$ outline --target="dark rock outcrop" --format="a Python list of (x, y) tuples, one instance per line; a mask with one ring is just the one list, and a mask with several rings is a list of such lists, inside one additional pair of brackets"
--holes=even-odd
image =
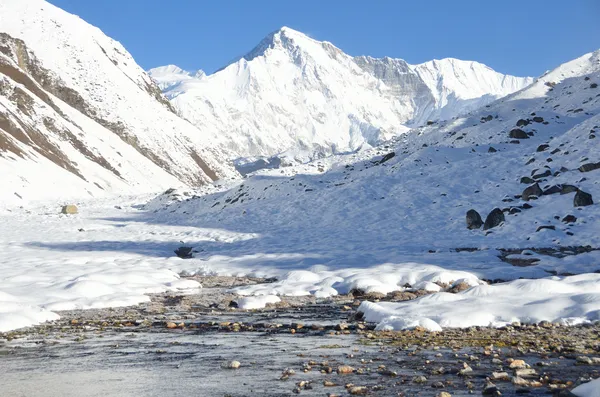
[(577, 221), (577, 217), (576, 217), (573, 215), (566, 215), (562, 220), (562, 222), (567, 223), (573, 223)]
[(591, 194), (578, 190), (574, 198), (574, 206), (577, 207), (593, 205), (594, 204), (593, 199)]
[(183, 259), (188, 259), (193, 258), (193, 247), (181, 246), (176, 250), (174, 251), (177, 256)]
[(471, 230), (475, 229), (479, 229), (484, 224), (480, 215), (476, 210), (472, 209), (471, 209), (467, 212), (466, 216), (466, 220), (467, 228)]
[(379, 164), (385, 163), (387, 161), (395, 157), (395, 152), (391, 152), (387, 154), (379, 161)]
[(584, 164), (577, 169), (581, 172), (589, 172), (598, 169), (600, 169), (600, 162), (596, 163), (590, 163)]
[(562, 195), (570, 193), (576, 192), (579, 190), (576, 186), (565, 184), (563, 185), (561, 185), (561, 190), (560, 194)]
[(528, 134), (524, 131), (518, 128), (514, 128), (516, 129), (512, 129), (509, 133), (509, 137), (513, 139), (527, 139), (529, 138)]
[(505, 222), (505, 218), (504, 214), (502, 210), (498, 208), (494, 208), (486, 218), (483, 229), (486, 230), (496, 227)]
[(524, 190), (522, 194), (522, 199), (526, 201), (528, 201), (534, 197), (539, 197), (543, 195), (543, 192), (538, 183), (534, 183), (536, 184), (530, 186), (525, 189)]

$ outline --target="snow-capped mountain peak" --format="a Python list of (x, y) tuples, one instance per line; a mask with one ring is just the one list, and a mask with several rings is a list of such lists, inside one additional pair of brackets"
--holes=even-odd
[(211, 75), (198, 78), (180, 72), (168, 74), (169, 68), (150, 71), (179, 113), (197, 126), (233, 158), (276, 155), (283, 152), (302, 153), (310, 158), (341, 152), (353, 151), (403, 133), (410, 127), (423, 124), (428, 120), (447, 119), (475, 109), (526, 86), (532, 79), (503, 75), (480, 63), (453, 59), (438, 60), (410, 66), (405, 60), (386, 57), (379, 59), (365, 56), (353, 57), (326, 41), (319, 41), (288, 27), (283, 27), (268, 35), (250, 52)]

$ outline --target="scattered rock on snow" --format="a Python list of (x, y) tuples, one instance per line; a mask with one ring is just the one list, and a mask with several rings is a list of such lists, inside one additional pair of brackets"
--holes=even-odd
[(513, 139), (527, 139), (529, 138), (528, 134), (524, 131), (518, 128), (514, 128), (516, 129), (512, 129), (509, 133), (509, 137)]
[(467, 212), (466, 216), (466, 220), (467, 228), (472, 230), (473, 229), (479, 229), (484, 224), (480, 215), (476, 210), (472, 209), (471, 209)]
[(535, 180), (529, 177), (522, 177), (520, 181), (520, 183), (525, 184), (530, 184), (535, 183)]
[(562, 195), (570, 193), (576, 192), (579, 190), (576, 186), (565, 184), (563, 185), (561, 185), (561, 190), (560, 194)]
[(543, 191), (543, 195), (550, 195), (559, 193), (562, 191), (562, 187), (558, 185), (554, 185)]
[(578, 190), (574, 198), (574, 206), (576, 207), (593, 205), (594, 203), (591, 194)]
[(487, 230), (498, 226), (505, 221), (504, 213), (503, 213), (501, 209), (497, 208), (494, 208), (487, 217), (484, 224), (484, 230)]
[(542, 225), (537, 228), (536, 232), (538, 232), (545, 229), (552, 230), (556, 230), (556, 227), (552, 225)]
[(534, 197), (538, 198), (539, 197), (543, 195), (543, 192), (538, 183), (534, 183), (536, 184), (530, 186), (525, 189), (524, 190), (522, 194), (522, 199), (526, 201), (528, 201)]
[(174, 251), (177, 256), (183, 259), (188, 259), (193, 258), (193, 247), (181, 246), (176, 250)]
[(379, 164), (381, 164), (395, 157), (395, 152), (391, 152), (387, 154), (379, 161)]
[(68, 215), (76, 214), (78, 213), (78, 209), (77, 206), (73, 205), (66, 205), (62, 207), (61, 213), (64, 214), (70, 214)]
[(577, 217), (576, 217), (573, 215), (566, 215), (562, 220), (562, 222), (567, 223), (573, 223), (577, 221)]
[(584, 164), (577, 169), (581, 172), (589, 172), (598, 169), (600, 169), (600, 162), (596, 163), (588, 163)]
[(542, 144), (541, 146), (540, 144), (536, 150), (538, 152), (542, 152), (546, 150), (550, 147), (548, 144)]

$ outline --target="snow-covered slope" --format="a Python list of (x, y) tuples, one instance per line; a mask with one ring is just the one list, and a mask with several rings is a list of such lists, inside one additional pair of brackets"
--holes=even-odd
[[(414, 302), (362, 304), (361, 308), (370, 321), (380, 322), (382, 328), (409, 328), (419, 325), (433, 329), (479, 325), (500, 325), (512, 322), (559, 321), (569, 324), (600, 320), (599, 269), (600, 167), (600, 50), (565, 64), (541, 77), (536, 83), (463, 117), (422, 127), (375, 148), (348, 155), (331, 157), (297, 167), (259, 171), (230, 190), (159, 198), (149, 204), (149, 209), (160, 211), (148, 217), (155, 224), (178, 224), (254, 235), (252, 239), (230, 243), (199, 241), (196, 247), (205, 250), (179, 268), (191, 272), (245, 273), (279, 277), (277, 283), (241, 288), (238, 292), (243, 295), (286, 294), (312, 294), (322, 297), (355, 290), (385, 294), (406, 289), (405, 285), (439, 292), (460, 282), (474, 288), (458, 294), (442, 292)], [(479, 212), (484, 220), (497, 207), (505, 220), (497, 227), (468, 229), (465, 216), (471, 208)], [(520, 278), (532, 279), (485, 286), (482, 280), (512, 280)], [(583, 193), (591, 194), (594, 203), (580, 203)], [(536, 193), (532, 198), (524, 189)]]
[(430, 119), (449, 118), (477, 108), (526, 86), (532, 79), (502, 75), (479, 63), (447, 59), (412, 66), (401, 59), (360, 57), (351, 57), (330, 43), (316, 41), (297, 31), (284, 27), (268, 36), (251, 52), (218, 72), (198, 79), (172, 67), (156, 68), (149, 73), (165, 88), (165, 93), (179, 113), (205, 132), (233, 157), (271, 156), (287, 150), (290, 157), (316, 157), (355, 150), (367, 144), (373, 145), (407, 131), (407, 126), (423, 124)]
[(171, 106), (151, 79), (135, 62), (123, 46), (84, 21), (42, 0), (3, 0), (0, 5), (0, 181), (4, 188), (0, 194), (3, 203), (58, 197), (77, 197), (115, 192), (155, 191), (172, 185), (205, 183), (220, 177), (235, 175), (231, 167), (220, 163), (221, 152), (209, 148), (209, 143), (198, 129), (175, 114)]

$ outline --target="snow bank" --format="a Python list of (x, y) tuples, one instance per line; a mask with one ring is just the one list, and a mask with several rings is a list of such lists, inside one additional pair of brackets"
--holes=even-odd
[(520, 280), (494, 285), (479, 285), (457, 294), (441, 292), (419, 298), (413, 301), (399, 303), (383, 302), (378, 303), (363, 302), (358, 310), (364, 314), (366, 321), (378, 323), (377, 330), (391, 330), (412, 329), (418, 326), (434, 331), (443, 328), (460, 328), (474, 326), (485, 326), (500, 327), (514, 322), (533, 323), (543, 321), (558, 322), (568, 325), (572, 325), (600, 320), (600, 274), (585, 274), (563, 278), (556, 277), (534, 280)]
[(572, 390), (573, 394), (579, 397), (600, 397), (600, 379), (597, 379), (590, 382), (583, 384)]
[(260, 296), (246, 297), (241, 299), (237, 301), (239, 309), (250, 310), (264, 308), (268, 304), (274, 304), (280, 302), (281, 300), (280, 298), (274, 295), (268, 295), (264, 296)]
[(438, 291), (442, 288), (437, 283), (450, 285), (456, 282), (464, 282), (472, 286), (484, 283), (471, 273), (463, 271), (449, 270), (437, 266), (414, 263), (401, 263), (399, 264), (386, 264), (369, 268), (350, 268), (338, 270), (331, 270), (324, 266), (315, 266), (310, 270), (294, 270), (282, 275), (279, 281), (267, 284), (259, 284), (237, 288), (235, 292), (240, 295), (251, 296), (270, 295), (293, 296), (314, 295), (319, 298), (324, 298), (349, 293), (354, 290), (358, 290), (364, 293), (379, 293), (386, 294), (396, 291), (405, 291), (408, 284), (412, 288)]

